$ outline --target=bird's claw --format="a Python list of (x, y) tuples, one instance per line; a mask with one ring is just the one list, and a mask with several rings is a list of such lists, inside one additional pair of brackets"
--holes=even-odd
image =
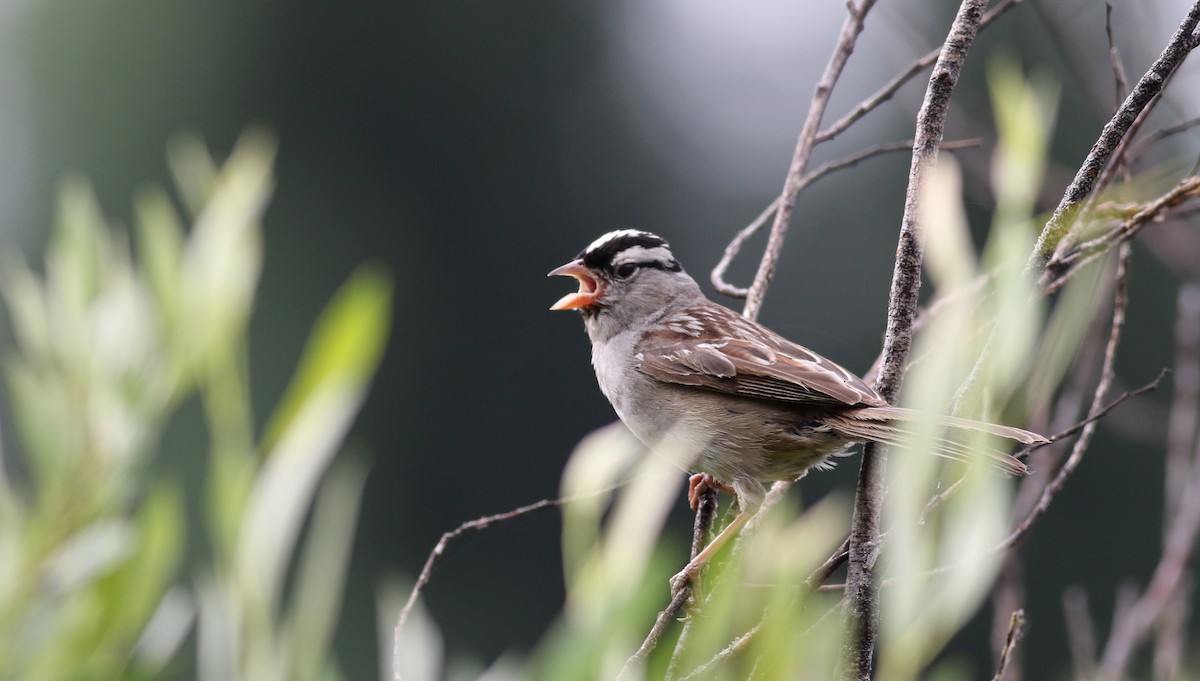
[(688, 490), (687, 495), (690, 507), (693, 511), (697, 511), (701, 503), (702, 497), (709, 489), (713, 489), (727, 493), (736, 496), (735, 490), (729, 485), (719, 482), (711, 474), (705, 473), (697, 473), (689, 477)]

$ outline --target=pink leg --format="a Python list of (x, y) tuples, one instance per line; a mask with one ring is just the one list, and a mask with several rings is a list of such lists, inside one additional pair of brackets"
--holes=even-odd
[(689, 479), (688, 496), (689, 505), (694, 512), (699, 508), (701, 495), (709, 489), (715, 489), (730, 495), (737, 496), (736, 492), (732, 486), (717, 481), (711, 474), (705, 473), (693, 474)]

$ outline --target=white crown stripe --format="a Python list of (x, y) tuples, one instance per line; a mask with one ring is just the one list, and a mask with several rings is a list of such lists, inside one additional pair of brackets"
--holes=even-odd
[(618, 230), (607, 233), (601, 236), (591, 243), (584, 251), (585, 253), (592, 252), (600, 248), (605, 244), (615, 239), (626, 237), (644, 236), (654, 238), (661, 238), (649, 233), (641, 230), (631, 229), (626, 229), (622, 230)]

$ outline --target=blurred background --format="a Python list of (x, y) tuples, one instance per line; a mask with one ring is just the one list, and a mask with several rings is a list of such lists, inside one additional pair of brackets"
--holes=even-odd
[[(370, 678), (377, 661), (375, 595), (387, 577), (413, 578), (441, 533), (469, 519), (556, 495), (563, 463), (580, 437), (615, 418), (592, 377), (587, 340), (576, 316), (546, 310), (572, 284), (543, 276), (606, 230), (632, 226), (661, 233), (703, 286), (728, 239), (778, 194), (809, 99), (845, 16), (843, 2), (679, 0), (295, 3), (236, 0), (198, 2), (11, 0), (0, 5), (0, 237), (7, 255), (19, 249), (35, 262), (53, 219), (55, 187), (69, 173), (91, 180), (109, 217), (128, 224), (137, 188), (169, 183), (164, 151), (178, 133), (197, 133), (222, 157), (247, 126), (263, 126), (279, 139), (277, 191), (266, 217), (266, 266), (252, 328), (251, 364), (255, 402), (264, 413), (277, 401), (317, 312), (358, 263), (380, 261), (397, 279), (394, 329), (387, 355), (347, 452), (371, 464), (337, 647), (349, 678)], [(1127, 578), (1143, 583), (1157, 555), (1164, 395), (1127, 404), (1103, 426), (1091, 456), (1029, 541), (1030, 604), (1029, 668), (1052, 674), (1067, 668), (1059, 594), (1072, 583), (1088, 588), (1099, 621), (1107, 621), (1115, 586)], [(762, 319), (768, 326), (862, 373), (878, 354), (908, 165), (907, 155), (895, 153), (824, 180), (803, 194)], [(1043, 209), (1051, 209), (1115, 104), (1104, 34), (1105, 5), (1097, 0), (1029, 0), (987, 29), (973, 50), (950, 116), (948, 138), (993, 137), (985, 74), (988, 61), (1004, 55), (1060, 81), (1062, 97)], [(453, 543), (425, 595), (452, 657), (487, 661), (534, 644), (562, 605), (558, 516), (544, 511)], [(876, 7), (830, 107), (830, 122), (942, 40), (957, 3), (897, 0)], [(1177, 269), (1139, 245), (1129, 329), (1118, 371), (1125, 386), (1141, 385), (1169, 363)], [(1189, 3), (1180, 0), (1114, 2), (1114, 33), (1132, 80), (1154, 60)], [(877, 143), (910, 138), (924, 75), (815, 158), (817, 164)], [(195, 405), (183, 411), (168, 436), (166, 469), (184, 480), (199, 467)], [(1154, 120), (1158, 127), (1200, 115), (1200, 67), (1186, 66)], [(987, 225), (989, 148), (957, 152), (966, 170), (970, 217)], [(800, 487), (806, 500), (853, 486), (856, 458), (831, 473), (809, 477)], [(1157, 161), (1192, 163), (1200, 143), (1194, 131), (1157, 148)], [(986, 615), (951, 652), (986, 660)], [(762, 243), (756, 239), (730, 273), (734, 283), (748, 284)], [(680, 498), (676, 533), (682, 562), (690, 519)], [(1142, 537), (1143, 545), (1110, 545), (1113, 536)]]

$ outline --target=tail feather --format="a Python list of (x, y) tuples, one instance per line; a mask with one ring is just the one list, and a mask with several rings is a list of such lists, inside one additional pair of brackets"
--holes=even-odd
[[(1014, 427), (944, 415), (937, 415), (933, 417), (936, 423), (943, 426), (957, 429), (979, 431), (1014, 440), (1023, 444), (1044, 444), (1050, 442), (1048, 438), (1030, 431)], [(927, 415), (912, 409), (888, 406), (889, 407), (873, 407), (855, 410), (846, 414), (852, 414), (855, 419), (867, 419), (877, 421), (917, 421), (929, 418)]]
[[(880, 442), (892, 446), (904, 446), (910, 442), (909, 438), (915, 431), (903, 424), (926, 417), (913, 410), (895, 407), (870, 407), (845, 412), (825, 419), (826, 423), (838, 431), (849, 437)], [(1024, 444), (1035, 444), (1049, 442), (1046, 438), (1032, 432), (1017, 428), (946, 416), (936, 417), (936, 423), (950, 428), (983, 432), (1014, 440)], [(972, 457), (973, 448), (961, 441), (952, 438), (938, 437), (932, 443), (934, 454), (956, 461), (969, 461)], [(984, 451), (988, 463), (1001, 471), (1014, 476), (1025, 476), (1028, 472), (1027, 466), (1007, 452), (988, 447)]]

